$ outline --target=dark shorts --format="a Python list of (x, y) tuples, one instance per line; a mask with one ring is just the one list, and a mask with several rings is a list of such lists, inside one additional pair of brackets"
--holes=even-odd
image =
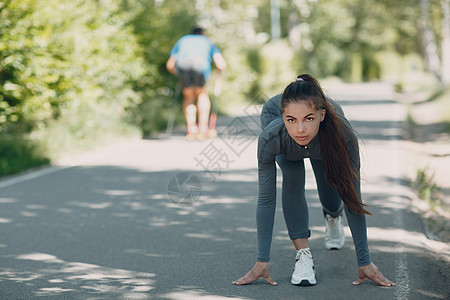
[(178, 61), (176, 66), (180, 75), (180, 79), (184, 87), (188, 87), (193, 86), (202, 87), (205, 85), (206, 81), (204, 74), (204, 70), (203, 70), (201, 61), (197, 60), (195, 59), (186, 59)]
[(184, 87), (190, 87), (192, 86), (201, 87), (205, 86), (205, 79), (203, 73), (201, 72), (190, 70), (186, 71), (182, 70), (180, 72), (180, 79), (183, 86)]

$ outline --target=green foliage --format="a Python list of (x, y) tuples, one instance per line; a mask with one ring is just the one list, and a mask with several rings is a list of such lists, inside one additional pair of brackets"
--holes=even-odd
[[(300, 37), (300, 49), (296, 49), (298, 61), (294, 63), (298, 73), (309, 72), (321, 77), (336, 75), (348, 81), (357, 81), (377, 79), (382, 76), (380, 62), (375, 58), (377, 53), (381, 51), (392, 51), (404, 55), (421, 52), (420, 35), (418, 28), (418, 20), (420, 20), (420, 10), (417, 0), (386, 1), (345, 0), (325, 0), (321, 1), (293, 1), (291, 6), (283, 6), (292, 21), (284, 31), (286, 37), (291, 32)], [(433, 12), (436, 7), (435, 0), (430, 0)], [(439, 20), (439, 16), (435, 14), (433, 20)]]
[(286, 85), (296, 79), (296, 75), (290, 65), (294, 55), (294, 53), (291, 48), (287, 47), (287, 41), (279, 41), (277, 42), (264, 45), (261, 50), (262, 55), (264, 58), (263, 62), (264, 72), (261, 81), (264, 88), (264, 92), (271, 96), (282, 92)]
[(252, 71), (257, 77), (250, 86), (250, 88), (247, 94), (248, 98), (255, 97), (262, 90), (261, 79), (263, 72), (263, 61), (261, 53), (258, 48), (250, 48), (247, 52), (247, 60), (248, 64), (252, 70)]
[(429, 175), (426, 169), (418, 169), (415, 181), (413, 183), (413, 187), (417, 192), (419, 197), (425, 201), (430, 205), (432, 209), (441, 205), (442, 201), (439, 196), (440, 189), (436, 184), (433, 179), (433, 175)]
[[(132, 15), (121, 10), (120, 0), (87, 1), (83, 0), (66, 1), (62, 0), (49, 1), (41, 0), (14, 0), (6, 3), (0, 10), (0, 132), (21, 135), (26, 134), (40, 142), (49, 141), (46, 146), (51, 153), (56, 151), (56, 147), (61, 147), (62, 141), (52, 141), (47, 135), (54, 131), (53, 127), (59, 125), (65, 134), (63, 139), (87, 140), (100, 135), (94, 128), (102, 128), (104, 133), (117, 128), (110, 123), (121, 123), (126, 114), (126, 109), (140, 102), (140, 95), (134, 90), (135, 82), (144, 72), (141, 50), (131, 29), (127, 24)], [(99, 117), (108, 113), (108, 117)]]
[(0, 176), (3, 176), (18, 173), (27, 169), (44, 165), (49, 164), (49, 159), (44, 156), (39, 149), (39, 147), (33, 142), (28, 140), (22, 136), (1, 135), (0, 140)]
[[(450, 96), (450, 87), (445, 88), (447, 89), (441, 90), (439, 91), (430, 97), (430, 99), (434, 100), (440, 111), (441, 117), (440, 115), (440, 120), (443, 124), (442, 132), (448, 134), (450, 134), (450, 100), (449, 102)], [(432, 97), (436, 97), (435, 99)]]
[(115, 102), (124, 107), (138, 100), (138, 96), (133, 90), (133, 83), (142, 73), (142, 65), (137, 44), (129, 28), (125, 26), (125, 18), (120, 11), (119, 1), (94, 1), (74, 0), (69, 2), (62, 0), (48, 2), (44, 0), (16, 0), (11, 2), (1, 10), (0, 25), (0, 67), (2, 78), (0, 93), (2, 114), (0, 130), (5, 132), (17, 130), (24, 132), (47, 125), (49, 121), (59, 118), (65, 109), (69, 109), (75, 99), (81, 99), (74, 105), (81, 105), (94, 101)]

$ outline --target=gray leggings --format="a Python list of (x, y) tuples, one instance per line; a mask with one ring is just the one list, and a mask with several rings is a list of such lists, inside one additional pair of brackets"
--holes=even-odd
[[(282, 171), (283, 178), (282, 185), (282, 202), (283, 212), (289, 235), (291, 240), (309, 238), (311, 234), (309, 227), (309, 215), (305, 193), (305, 166), (303, 160), (295, 161), (289, 161), (282, 155), (277, 155), (276, 160)], [(340, 216), (344, 209), (344, 204), (338, 193), (326, 180), (324, 172), (323, 161), (319, 160), (310, 159), (315, 176), (320, 200), (324, 212), (334, 217)]]

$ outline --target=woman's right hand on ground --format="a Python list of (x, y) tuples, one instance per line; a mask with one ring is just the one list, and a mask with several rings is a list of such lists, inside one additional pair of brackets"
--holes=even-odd
[(264, 279), (271, 285), (275, 286), (278, 284), (270, 277), (269, 270), (269, 263), (267, 262), (256, 262), (256, 263), (252, 269), (245, 275), (236, 281), (231, 282), (235, 285), (243, 285), (248, 284), (258, 279)]
[(358, 267), (359, 276), (358, 280), (353, 282), (354, 285), (359, 285), (363, 281), (366, 279), (369, 279), (382, 286), (386, 286), (387, 287), (391, 286), (395, 286), (395, 283), (392, 282), (385, 277), (383, 275), (373, 263), (370, 264), (365, 266)]

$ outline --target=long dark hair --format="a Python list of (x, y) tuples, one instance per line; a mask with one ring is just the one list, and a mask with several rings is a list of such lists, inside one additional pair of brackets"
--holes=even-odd
[(350, 159), (350, 154), (346, 142), (346, 137), (350, 137), (354, 146), (358, 149), (358, 145), (351, 132), (352, 128), (348, 126), (338, 114), (335, 107), (327, 98), (317, 80), (309, 74), (302, 74), (297, 77), (297, 80), (288, 85), (283, 92), (281, 100), (282, 110), (290, 103), (307, 102), (317, 110), (325, 109), (326, 113), (325, 118), (320, 124), (319, 132), (321, 148), (321, 154), (323, 161), (325, 175), (327, 180), (332, 187), (336, 189), (349, 210), (356, 214), (368, 214), (372, 214), (364, 208), (365, 204), (362, 203), (359, 193), (355, 185), (355, 181), (360, 179), (359, 171), (357, 167), (353, 165)]

